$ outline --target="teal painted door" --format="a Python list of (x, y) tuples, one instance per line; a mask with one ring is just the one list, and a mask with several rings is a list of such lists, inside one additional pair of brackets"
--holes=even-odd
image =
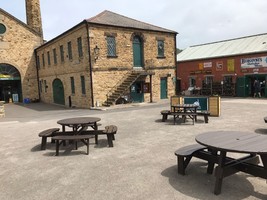
[(53, 95), (54, 103), (58, 104), (65, 105), (65, 101), (64, 88), (62, 83), (60, 79), (55, 79), (53, 82)]
[(249, 87), (251, 84), (251, 80), (247, 77), (238, 77), (237, 80), (236, 89), (237, 93), (236, 93), (238, 97), (245, 97), (249, 96), (250, 93), (251, 95), (251, 87)]
[(134, 82), (136, 83), (132, 84), (131, 89), (131, 93), (130, 93), (132, 101), (135, 102), (144, 102), (144, 93), (142, 91), (142, 82)]
[(167, 92), (167, 78), (161, 78), (160, 83), (160, 98), (162, 99), (166, 99), (168, 95)]
[(133, 62), (134, 67), (142, 67), (143, 65), (143, 57), (142, 42), (141, 38), (137, 36), (135, 36), (133, 40), (133, 60), (134, 64)]

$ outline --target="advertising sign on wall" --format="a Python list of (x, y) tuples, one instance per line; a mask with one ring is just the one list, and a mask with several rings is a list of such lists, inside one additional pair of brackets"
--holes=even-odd
[(216, 61), (216, 71), (222, 71), (223, 69), (223, 62), (222, 61), (218, 61), (217, 63)]
[(241, 68), (254, 68), (267, 67), (267, 57), (255, 57), (253, 58), (242, 58), (241, 61)]
[(235, 70), (234, 59), (228, 59), (227, 62), (227, 71), (230, 72), (234, 72)]

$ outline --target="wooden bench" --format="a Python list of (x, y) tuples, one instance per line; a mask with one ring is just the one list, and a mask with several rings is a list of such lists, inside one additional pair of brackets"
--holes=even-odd
[(79, 141), (79, 140), (83, 142), (87, 147), (87, 153), (85, 154), (89, 155), (89, 139), (92, 138), (92, 135), (57, 135), (59, 136), (55, 136), (51, 138), (56, 141), (56, 156), (60, 155), (59, 154), (59, 148), (62, 143), (67, 140), (70, 141), (74, 141), (76, 146), (76, 150), (78, 149), (77, 145), (77, 141)]
[(162, 122), (164, 122), (168, 119), (168, 115), (170, 115), (171, 111), (169, 110), (162, 110), (161, 112), (162, 118)]
[(49, 128), (51, 129), (47, 129), (39, 133), (39, 137), (42, 137), (41, 146), (41, 150), (45, 150), (46, 149), (47, 137), (53, 137), (55, 133), (59, 131), (61, 129), (57, 128)]
[[(205, 123), (208, 123), (208, 116), (210, 116), (210, 112), (208, 111), (197, 111), (197, 116), (204, 116), (204, 119)], [(197, 117), (196, 120), (197, 122)]]
[(184, 123), (186, 119), (186, 116), (188, 116), (192, 119), (193, 123), (194, 126), (194, 122), (197, 115), (197, 113), (187, 112), (170, 112), (171, 113), (168, 115), (172, 115), (174, 120), (174, 124), (176, 123), (176, 119), (179, 118), (180, 114), (182, 116), (183, 120)]
[[(108, 125), (110, 126), (106, 126), (104, 130), (95, 130), (83, 131), (82, 134), (90, 135), (94, 135), (96, 139), (97, 137), (98, 139), (98, 135), (106, 135), (107, 137), (107, 139), (109, 147), (113, 147), (113, 140), (115, 140), (115, 134), (116, 134), (118, 129), (117, 126), (113, 125)], [(98, 144), (98, 141), (96, 141), (96, 144)]]
[(182, 175), (185, 175), (185, 170), (189, 163), (192, 157), (197, 152), (201, 150), (207, 149), (206, 148), (206, 147), (197, 143), (195, 144), (194, 144), (182, 147), (175, 151), (175, 155), (177, 156), (177, 159), (178, 173)]

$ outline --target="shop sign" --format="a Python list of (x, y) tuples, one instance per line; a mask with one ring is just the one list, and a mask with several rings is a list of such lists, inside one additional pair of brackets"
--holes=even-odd
[(227, 62), (227, 71), (230, 72), (234, 72), (235, 70), (235, 66), (234, 61), (236, 60), (232, 59), (228, 59)]
[(267, 57), (255, 57), (253, 58), (242, 58), (241, 61), (241, 68), (256, 68), (267, 67)]
[(200, 70), (196, 71), (195, 70), (195, 74), (201, 74), (203, 72)]
[(204, 64), (203, 63), (199, 63), (198, 66), (199, 66), (199, 70), (203, 70), (204, 66)]
[(204, 62), (204, 68), (211, 68), (212, 66), (212, 62)]
[(248, 69), (241, 69), (241, 72), (244, 73), (248, 72)]
[(194, 75), (195, 73), (196, 72), (192, 71), (191, 70), (190, 75)]
[(223, 69), (223, 62), (222, 61), (218, 61), (217, 63), (216, 61), (216, 71), (222, 71)]
[(213, 72), (210, 70), (206, 70), (205, 73), (207, 74), (211, 74)]

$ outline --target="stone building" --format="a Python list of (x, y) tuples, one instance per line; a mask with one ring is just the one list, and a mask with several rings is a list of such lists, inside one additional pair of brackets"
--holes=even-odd
[(176, 32), (142, 22), (108, 11), (104, 11), (96, 16), (83, 21), (50, 41), (49, 41), (36, 49), (37, 60), (40, 91), (40, 97), (43, 102), (60, 104), (68, 106), (74, 106), (87, 108), (104, 105), (108, 106), (114, 104), (121, 95), (129, 94), (134, 102), (151, 102), (166, 98), (175, 94), (176, 75), (175, 71), (176, 61)]
[(92, 18), (85, 20), (44, 44), (39, 0), (26, 0), (26, 7), (27, 23), (22, 22), (0, 8), (0, 100), (18, 102), (22, 102), (29, 99), (37, 99), (43, 102), (48, 103), (87, 108), (104, 105), (112, 105), (123, 95), (129, 94), (134, 102), (151, 102), (166, 98), (175, 94), (176, 74), (176, 32), (132, 19), (109, 11), (105, 11)]
[(34, 54), (34, 49), (41, 45), (43, 43), (42, 32), (42, 27), (40, 9), (39, 0), (26, 0), (27, 20), (27, 24), (24, 23), (0, 8), (0, 100), (3, 100), (7, 102), (12, 101), (21, 101), (25, 98), (35, 99), (39, 98), (38, 93), (36, 62)]

